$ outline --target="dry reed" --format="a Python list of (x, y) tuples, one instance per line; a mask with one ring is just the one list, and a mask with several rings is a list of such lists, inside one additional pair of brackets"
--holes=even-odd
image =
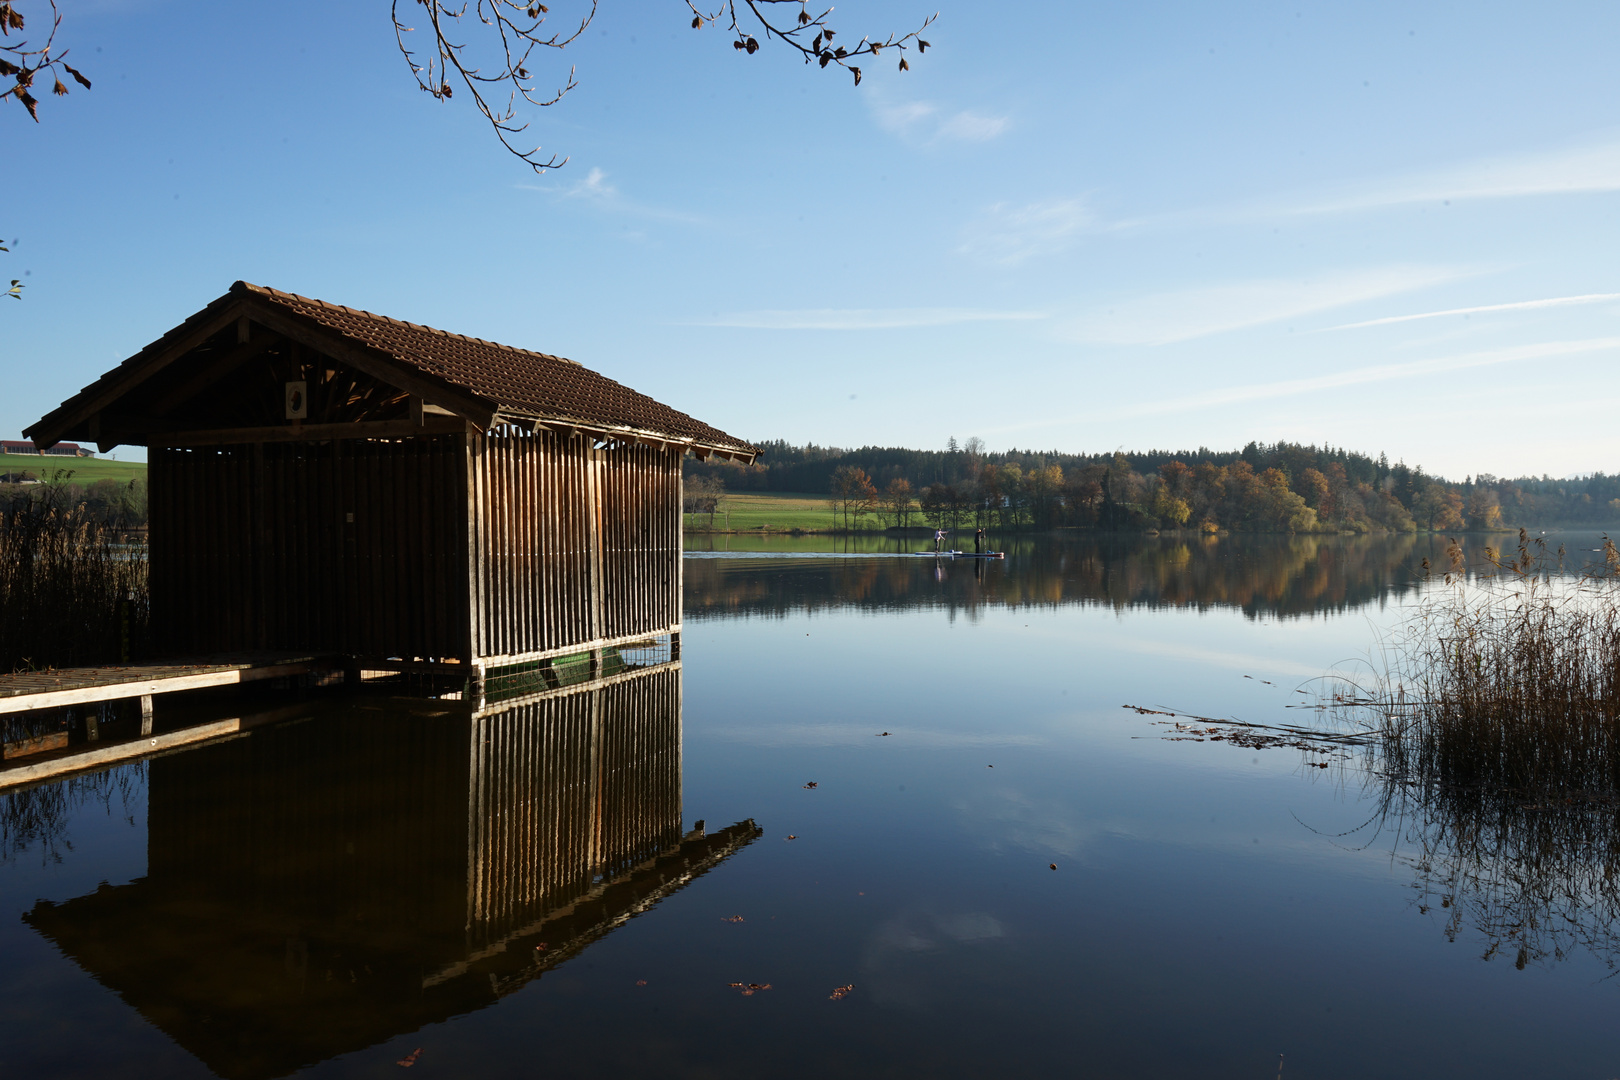
[(1565, 571), (1565, 550), (1553, 553), (1521, 532), (1516, 555), (1507, 558), (1487, 547), (1483, 559), (1470, 568), (1458, 543), (1451, 541), (1443, 586), (1430, 593), (1394, 645), (1394, 665), (1374, 699), (1361, 701), (1380, 715), (1381, 767), (1391, 774), (1424, 782), (1519, 793), (1527, 797), (1611, 798), (1620, 792), (1620, 553), (1606, 536), (1601, 561), (1573, 575)]
[(0, 667), (0, 671), (118, 663), (142, 652), (146, 641), (149, 605), (147, 562), (144, 547), (118, 544), (116, 527), (94, 521), (81, 507), (62, 505), (62, 495), (46, 486), (39, 495), (0, 514)]

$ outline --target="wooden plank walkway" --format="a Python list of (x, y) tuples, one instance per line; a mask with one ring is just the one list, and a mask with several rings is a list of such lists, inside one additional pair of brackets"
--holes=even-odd
[(150, 696), (193, 689), (239, 684), (271, 678), (340, 669), (343, 661), (335, 657), (281, 654), (243, 654), (161, 664), (50, 670), (0, 675), (0, 715), (38, 709)]

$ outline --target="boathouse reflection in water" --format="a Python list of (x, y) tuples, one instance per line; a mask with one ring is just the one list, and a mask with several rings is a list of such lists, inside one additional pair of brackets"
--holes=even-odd
[(150, 762), (148, 875), (59, 904), (42, 901), (24, 917), (31, 925), (221, 1077), (275, 1077), (489, 1004), (531, 981), (710, 869), (760, 834), (750, 820), (712, 834), (681, 830), (681, 667), (677, 662), (520, 698), (479, 710), (444, 700), (312, 706), (308, 720), (259, 729), (246, 736)]

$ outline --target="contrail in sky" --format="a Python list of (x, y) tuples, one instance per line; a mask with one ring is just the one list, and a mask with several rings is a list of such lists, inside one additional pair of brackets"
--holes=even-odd
[(1591, 294), (1463, 308), (1383, 318), (1329, 327), (1324, 330), (1342, 330), (1392, 324), (1453, 315), (1580, 305), (1605, 302), (1620, 301), (1620, 293)]

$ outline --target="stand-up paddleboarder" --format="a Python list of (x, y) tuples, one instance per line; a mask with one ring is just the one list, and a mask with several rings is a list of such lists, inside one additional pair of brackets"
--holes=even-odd
[(975, 554), (982, 554), (983, 550), (983, 543), (985, 536), (984, 529), (981, 527), (976, 530), (975, 537)]
[(942, 550), (942, 546), (945, 535), (944, 529), (936, 529), (934, 534), (935, 550), (939, 554)]

